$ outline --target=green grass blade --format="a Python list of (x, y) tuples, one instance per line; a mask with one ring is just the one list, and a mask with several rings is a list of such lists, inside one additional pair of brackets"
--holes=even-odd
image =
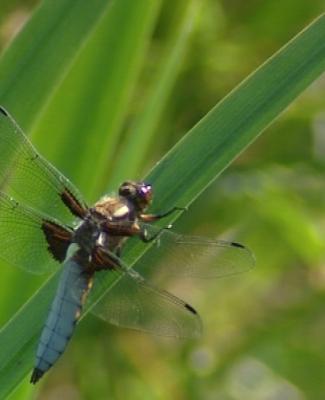
[(148, 179), (156, 184), (157, 197), (155, 204), (158, 209), (165, 207), (189, 205), (206, 187), (213, 180), (223, 171), (232, 160), (236, 157), (277, 117), (287, 108), (296, 97), (324, 72), (325, 66), (325, 15), (322, 15), (247, 78), (207, 114), (160, 162), (150, 173)]
[[(35, 356), (35, 348), (40, 330), (47, 313), (50, 302), (53, 297), (58, 279), (58, 273), (56, 276), (43, 285), (40, 289), (19, 311), (0, 332), (0, 339), (3, 345), (0, 357), (0, 367), (1, 365), (0, 380), (1, 384), (0, 389), (0, 399), (4, 399), (7, 395), (11, 393), (24, 378), (31, 367), (31, 363)], [(19, 314), (20, 318), (15, 318)]]
[[(156, 209), (167, 208), (175, 204), (184, 205), (190, 204), (219, 173), (246, 147), (312, 82), (325, 70), (325, 17), (323, 16), (314, 22), (276, 54), (232, 92), (203, 118), (155, 167), (147, 178), (155, 184), (157, 196), (155, 204)], [(0, 397), (5, 397), (32, 367), (34, 348), (39, 330), (57, 281), (57, 274), (45, 284), (0, 332), (0, 339), (2, 346), (0, 357)]]
[(186, 51), (194, 24), (201, 5), (196, 1), (190, 1), (180, 1), (174, 5), (175, 8), (173, 14), (177, 16), (169, 33), (165, 50), (160, 58), (161, 62), (155, 77), (149, 94), (142, 112), (138, 114), (129, 130), (128, 135), (123, 145), (109, 177), (109, 189), (113, 189), (124, 180), (129, 178), (138, 176), (142, 164), (149, 149), (152, 144), (155, 129), (160, 119), (175, 83), (180, 69), (182, 65), (182, 59)]
[(30, 127), (36, 119), (59, 83), (69, 68), (72, 61), (84, 43), (90, 33), (110, 3), (108, 0), (94, 0), (90, 2), (81, 0), (59, 0), (55, 1), (45, 0), (41, 5), (11, 45), (4, 53), (0, 63), (0, 103), (7, 108), (20, 122), (25, 129)]
[[(106, 170), (114, 152), (128, 108), (127, 106), (144, 60), (154, 27), (159, 9), (160, 1), (149, 2), (145, 0), (124, 0), (114, 2), (91, 37), (44, 114), (36, 128), (36, 139), (39, 144), (50, 151), (50, 156), (72, 179), (82, 190), (89, 200), (94, 200), (103, 185), (102, 180), (107, 181)], [(75, 143), (78, 143), (78, 152), (75, 151)], [(53, 143), (49, 146), (49, 140)]]

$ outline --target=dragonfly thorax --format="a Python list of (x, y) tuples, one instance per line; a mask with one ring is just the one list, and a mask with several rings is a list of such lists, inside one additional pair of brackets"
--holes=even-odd
[(88, 214), (77, 227), (74, 232), (73, 241), (79, 245), (81, 249), (85, 251), (89, 256), (93, 255), (97, 247), (101, 247), (114, 252), (125, 241), (127, 234), (125, 234), (125, 228), (134, 223), (137, 219), (134, 207), (127, 199), (122, 199), (119, 197), (111, 197), (105, 196), (95, 204), (94, 207), (88, 210)]
[(101, 232), (100, 225), (91, 215), (87, 216), (75, 230), (73, 236), (73, 242), (79, 245), (81, 249), (85, 250), (89, 254), (91, 254), (96, 246), (99, 237)]
[(134, 208), (132, 204), (126, 199), (118, 197), (113, 197), (105, 196), (97, 202), (94, 207), (95, 212), (102, 217), (110, 221), (129, 220), (134, 219)]

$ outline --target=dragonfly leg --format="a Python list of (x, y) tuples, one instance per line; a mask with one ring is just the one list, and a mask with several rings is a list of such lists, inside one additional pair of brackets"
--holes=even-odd
[(178, 207), (176, 206), (171, 209), (163, 213), (157, 214), (142, 214), (138, 217), (144, 222), (152, 222), (166, 217), (172, 214), (177, 211), (187, 211), (187, 208), (185, 207)]
[(171, 229), (172, 226), (170, 225), (167, 226), (162, 228), (152, 235), (150, 236), (148, 231), (146, 228), (142, 231), (140, 235), (140, 239), (145, 243), (149, 243), (155, 240), (159, 239), (159, 237), (163, 232), (163, 231)]
[(126, 271), (125, 267), (119, 255), (115, 253), (107, 251), (106, 250), (99, 247), (97, 247), (95, 251), (93, 253), (93, 258), (92, 271), (97, 272), (105, 270), (121, 270)]
[(115, 236), (124, 236), (129, 237), (137, 235), (140, 233), (140, 229), (138, 225), (133, 221), (126, 221), (126, 223), (124, 223), (113, 221), (105, 221), (105, 222), (102, 226), (103, 230), (110, 235)]
[(123, 245), (121, 242), (116, 248), (114, 252), (117, 256), (117, 257), (121, 258), (122, 254), (122, 249)]

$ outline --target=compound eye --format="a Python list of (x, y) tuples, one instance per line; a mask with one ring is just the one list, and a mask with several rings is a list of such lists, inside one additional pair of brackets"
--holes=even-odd
[(140, 189), (140, 193), (141, 197), (147, 200), (147, 201), (151, 201), (150, 200), (152, 196), (152, 186), (149, 184), (143, 184)]

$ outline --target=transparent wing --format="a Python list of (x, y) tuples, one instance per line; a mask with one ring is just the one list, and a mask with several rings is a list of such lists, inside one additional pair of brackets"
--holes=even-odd
[[(202, 329), (202, 325), (200, 317), (192, 307), (183, 301), (168, 292), (159, 289), (151, 285), (132, 269), (127, 270), (110, 270), (97, 273), (94, 290), (101, 290), (100, 287), (107, 288), (107, 281), (112, 281), (112, 275), (117, 275), (120, 279), (103, 297), (92, 309), (93, 313), (106, 321), (118, 326), (146, 332), (161, 336), (184, 338), (194, 338), (200, 336)], [(92, 292), (88, 301), (92, 304)]]
[(189, 236), (176, 233), (169, 230), (164, 230), (160, 232), (160, 229), (151, 225), (145, 224), (141, 227), (147, 230), (149, 237), (157, 236), (152, 246), (141, 259), (137, 268), (145, 273), (147, 266), (152, 269), (152, 265), (163, 274), (175, 276), (184, 276), (196, 278), (215, 278), (244, 272), (252, 268), (255, 264), (255, 259), (253, 253), (246, 247), (239, 243), (197, 236)]
[(62, 236), (66, 235), (70, 237), (70, 233), (65, 228), (56, 221), (33, 210), (23, 206), (5, 194), (0, 192), (0, 258), (11, 264), (19, 267), (33, 273), (38, 274), (52, 270), (58, 266), (58, 261), (55, 261), (49, 250), (49, 243), (47, 240), (46, 235), (52, 227)]
[(15, 198), (54, 217), (60, 218), (64, 221), (69, 222), (74, 218), (66, 205), (71, 204), (76, 210), (81, 212), (86, 206), (78, 190), (56, 169), (38, 153), (29, 141), (23, 132), (6, 110), (0, 107), (0, 189), (9, 193)]

